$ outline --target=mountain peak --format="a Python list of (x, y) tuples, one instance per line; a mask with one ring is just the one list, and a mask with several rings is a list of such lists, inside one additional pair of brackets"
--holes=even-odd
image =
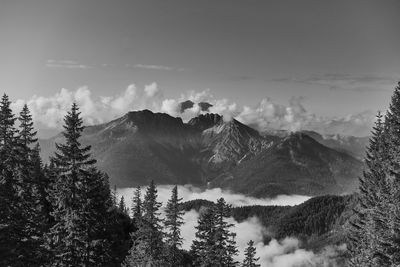
[(187, 124), (201, 131), (203, 131), (214, 126), (219, 124), (223, 121), (222, 116), (219, 115), (219, 114), (209, 113), (205, 113), (207, 114), (202, 114), (196, 117), (191, 119)]

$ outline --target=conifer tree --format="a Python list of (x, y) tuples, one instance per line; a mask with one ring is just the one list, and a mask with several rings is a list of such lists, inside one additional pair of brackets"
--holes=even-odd
[(126, 207), (124, 196), (121, 196), (118, 206), (119, 211), (122, 213), (126, 214), (130, 213), (128, 211), (127, 205)]
[(134, 195), (132, 201), (132, 216), (136, 223), (139, 223), (142, 218), (142, 206), (141, 193), (141, 189), (138, 185), (134, 193)]
[(18, 178), (17, 170), (19, 162), (19, 153), (16, 135), (17, 131), (14, 125), (16, 119), (10, 107), (11, 102), (5, 93), (0, 102), (0, 266), (17, 266), (24, 265), (24, 259), (21, 259), (20, 255), (23, 255), (24, 246), (23, 242), (26, 222), (24, 215), (24, 207), (21, 196), (21, 184)]
[(216, 265), (212, 265), (217, 261), (217, 257), (216, 253), (214, 249), (215, 245), (216, 221), (215, 213), (213, 208), (207, 208), (201, 212), (198, 222), (198, 224), (195, 228), (197, 229), (195, 236), (196, 237), (192, 244), (191, 248), (191, 252), (193, 256), (193, 260), (194, 266), (198, 266), (211, 267)]
[[(20, 124), (19, 139), (25, 152), (29, 152), (31, 149), (31, 145), (37, 142), (38, 139), (36, 137), (37, 131), (35, 131), (33, 125), (32, 116), (29, 109), (27, 105), (25, 104), (18, 118), (20, 122)], [(26, 154), (29, 155), (29, 153)]]
[(19, 152), (18, 177), (20, 182), (20, 190), (21, 204), (23, 208), (25, 220), (24, 239), (25, 246), (24, 255), (30, 266), (43, 264), (45, 251), (43, 249), (43, 235), (47, 229), (46, 220), (49, 216), (43, 208), (43, 201), (47, 195), (44, 189), (39, 186), (45, 186), (44, 176), (42, 170), (42, 163), (39, 154), (40, 150), (38, 145), (36, 136), (37, 132), (34, 130), (32, 117), (26, 104), (25, 104), (18, 118), (20, 125), (17, 139)]
[(235, 238), (236, 234), (230, 231), (230, 228), (234, 225), (229, 223), (225, 220), (231, 215), (231, 206), (227, 204), (223, 198), (218, 199), (215, 207), (216, 225), (216, 238), (215, 250), (218, 257), (218, 262), (221, 266), (225, 266), (229, 267), (233, 266), (237, 266), (238, 262), (234, 260), (234, 256), (236, 256), (238, 252), (236, 245)]
[(139, 224), (139, 228), (132, 236), (133, 245), (129, 253), (124, 262), (124, 266), (166, 266), (163, 250), (163, 235), (159, 210), (161, 206), (161, 203), (157, 201), (157, 188), (152, 180), (146, 191), (142, 206), (143, 210), (142, 222)]
[(245, 258), (243, 262), (242, 267), (260, 267), (260, 264), (256, 263), (259, 261), (259, 258), (256, 258), (256, 247), (255, 249), (253, 240), (250, 240), (246, 249), (245, 250)]
[[(393, 94), (389, 108), (385, 118), (385, 128), (387, 135), (387, 145), (388, 145), (386, 153), (389, 162), (388, 166), (390, 173), (389, 184), (390, 182), (390, 195), (389, 199), (385, 205), (386, 209), (384, 210), (385, 214), (389, 214), (388, 225), (386, 225), (391, 235), (390, 243), (386, 251), (392, 266), (400, 266), (400, 81)], [(386, 212), (388, 208), (390, 212)]]
[(193, 256), (195, 266), (217, 266), (224, 267), (237, 266), (238, 262), (233, 258), (238, 253), (235, 240), (235, 234), (229, 230), (233, 226), (225, 220), (230, 216), (230, 205), (226, 204), (224, 199), (220, 198), (214, 206), (207, 209), (202, 213), (198, 221), (196, 236), (191, 248), (191, 252)]
[[(95, 160), (91, 158), (90, 151), (90, 146), (82, 146), (79, 139), (84, 128), (77, 105), (74, 103), (71, 109), (65, 117), (64, 124), (65, 122), (63, 135), (65, 139), (65, 144), (56, 144), (57, 151), (55, 154), (54, 161), (57, 171), (57, 176), (52, 189), (52, 198), (55, 202), (53, 216), (55, 223), (51, 228), (49, 232), (47, 241), (48, 247), (53, 253), (52, 266), (98, 266), (104, 265), (107, 260), (108, 255), (107, 248), (104, 244), (104, 232), (105, 228), (101, 219), (108, 207), (107, 200), (111, 200), (108, 189), (105, 189), (104, 177), (94, 168)], [(104, 197), (107, 198), (98, 204), (98, 201)]]
[(114, 186), (111, 197), (112, 197), (112, 201), (114, 206), (116, 207), (118, 206), (117, 199), (117, 188), (115, 184)]
[(350, 222), (351, 228), (349, 234), (349, 240), (348, 245), (351, 255), (349, 262), (350, 266), (400, 266), (400, 195), (400, 83), (395, 89), (387, 114), (383, 123), (382, 116), (378, 114), (376, 125), (374, 128), (365, 160), (366, 166), (366, 170), (360, 180), (360, 191), (358, 199), (358, 205), (355, 210), (355, 218)]
[(174, 186), (172, 190), (171, 198), (168, 200), (165, 211), (166, 214), (164, 224), (166, 231), (166, 238), (165, 240), (167, 248), (167, 256), (168, 262), (170, 266), (178, 266), (182, 260), (182, 256), (180, 250), (182, 243), (181, 231), (180, 228), (183, 224), (183, 217), (184, 211), (180, 210), (180, 203), (183, 199), (178, 197), (178, 187)]
[(52, 210), (52, 206), (49, 200), (49, 196), (51, 181), (47, 175), (48, 171), (47, 167), (43, 166), (42, 160), (40, 156), (40, 147), (38, 142), (33, 149), (31, 154), (32, 174), (34, 186), (35, 194), (38, 207), (38, 214), (41, 221), (42, 232), (47, 231), (51, 224), (52, 220), (51, 214)]
[(358, 204), (355, 210), (355, 217), (350, 223), (352, 227), (349, 242), (349, 248), (353, 255), (350, 261), (351, 265), (355, 266), (377, 264), (371, 266), (378, 266), (384, 264), (388, 259), (384, 250), (387, 245), (387, 232), (384, 230), (388, 222), (387, 212), (383, 212), (389, 207), (385, 207), (389, 200), (390, 196), (389, 184), (386, 178), (387, 174), (387, 158), (385, 154), (387, 147), (385, 139), (384, 126), (382, 120), (382, 115), (378, 112), (377, 119), (367, 152), (365, 161), (367, 168), (360, 180), (360, 192), (358, 196)]

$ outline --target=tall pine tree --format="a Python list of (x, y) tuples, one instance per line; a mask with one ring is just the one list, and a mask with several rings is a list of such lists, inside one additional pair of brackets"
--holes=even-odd
[[(103, 236), (105, 228), (101, 219), (105, 212), (109, 207), (107, 199), (112, 200), (109, 192), (108, 183), (103, 182), (104, 177), (94, 168), (95, 160), (91, 158), (90, 151), (90, 146), (83, 147), (79, 141), (84, 128), (79, 110), (75, 102), (71, 109), (65, 117), (64, 124), (65, 122), (63, 135), (65, 139), (65, 144), (56, 144), (57, 150), (54, 161), (58, 174), (54, 183), (53, 193), (52, 197), (55, 202), (53, 214), (55, 223), (50, 230), (48, 237), (48, 246), (53, 252), (52, 266), (98, 266), (104, 265), (108, 260), (108, 253)], [(101, 199), (104, 199), (99, 203), (95, 203)]]
[(178, 187), (174, 186), (172, 190), (171, 198), (168, 200), (165, 211), (165, 219), (164, 224), (166, 232), (165, 235), (165, 241), (166, 245), (167, 253), (166, 257), (170, 266), (178, 266), (182, 260), (182, 254), (180, 250), (182, 243), (181, 231), (180, 228), (183, 224), (183, 219), (182, 217), (184, 213), (180, 208), (180, 203), (183, 199), (178, 197)]
[(355, 218), (350, 222), (351, 228), (349, 234), (349, 240), (348, 245), (351, 255), (349, 262), (349, 266), (400, 266), (400, 260), (400, 151), (400, 83), (395, 89), (384, 123), (382, 117), (379, 113), (370, 142), (365, 160), (366, 164), (366, 169), (363, 176), (360, 179), (360, 191), (358, 199), (358, 204), (355, 210)]
[(20, 153), (18, 147), (17, 131), (15, 127), (15, 123), (16, 119), (10, 107), (11, 102), (5, 93), (0, 102), (0, 266), (23, 266), (25, 263), (23, 255), (25, 246), (24, 242), (25, 238), (26, 217), (24, 215), (24, 205), (22, 196), (23, 192), (21, 188), (21, 181), (17, 171), (20, 160)]
[(25, 222), (25, 227), (24, 231), (25, 239), (25, 247), (23, 255), (28, 265), (33, 266), (40, 266), (45, 260), (45, 252), (43, 248), (44, 241), (43, 236), (46, 230), (46, 221), (43, 219), (50, 214), (44, 214), (45, 210), (41, 207), (45, 191), (40, 191), (39, 187), (44, 180), (38, 146), (34, 146), (38, 139), (36, 137), (37, 132), (34, 130), (32, 117), (27, 105), (25, 104), (18, 118), (19, 124), (18, 143), (19, 155), (18, 176), (20, 183), (21, 208), (24, 212)]
[(194, 266), (210, 267), (217, 266), (213, 264), (217, 262), (216, 250), (214, 250), (215, 246), (216, 224), (216, 216), (213, 208), (207, 208), (201, 211), (200, 216), (198, 220), (198, 224), (195, 228), (197, 229), (191, 248), (191, 253), (193, 258), (193, 262)]
[(231, 205), (228, 205), (223, 198), (218, 199), (215, 207), (216, 223), (216, 239), (215, 250), (218, 256), (218, 262), (220, 266), (224, 266), (228, 267), (237, 266), (238, 262), (233, 259), (238, 253), (235, 240), (236, 234), (230, 231), (230, 229), (234, 225), (227, 222), (227, 218), (231, 217)]

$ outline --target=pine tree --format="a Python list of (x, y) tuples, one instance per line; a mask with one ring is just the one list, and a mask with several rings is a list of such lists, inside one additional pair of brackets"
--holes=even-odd
[(128, 209), (125, 203), (125, 201), (124, 196), (121, 196), (120, 201), (118, 205), (118, 208), (120, 212), (128, 215), (129, 211), (128, 213)]
[(385, 118), (385, 128), (387, 135), (387, 139), (388, 149), (384, 152), (388, 157), (389, 164), (387, 165), (390, 171), (390, 176), (389, 180), (390, 188), (390, 195), (387, 202), (385, 204), (386, 209), (384, 210), (385, 215), (389, 214), (388, 225), (386, 225), (391, 235), (390, 242), (386, 250), (387, 254), (385, 256), (389, 257), (392, 266), (400, 266), (400, 146), (400, 81), (396, 87), (390, 103), (389, 109)]
[(119, 206), (118, 205), (117, 200), (117, 188), (115, 184), (114, 186), (111, 197), (112, 197), (112, 202), (115, 207)]
[(142, 218), (142, 206), (141, 193), (141, 189), (138, 185), (134, 193), (134, 195), (132, 201), (132, 216), (136, 223), (139, 223)]
[(172, 190), (171, 198), (168, 200), (165, 211), (166, 215), (165, 219), (164, 224), (166, 231), (166, 238), (165, 240), (167, 248), (167, 256), (168, 262), (170, 266), (178, 266), (182, 259), (182, 255), (180, 251), (180, 248), (182, 244), (182, 240), (180, 228), (183, 224), (183, 217), (184, 211), (180, 210), (180, 203), (182, 200), (182, 198), (178, 198), (178, 189), (176, 185)]
[(230, 231), (230, 229), (233, 225), (227, 222), (227, 218), (232, 214), (230, 212), (231, 206), (227, 204), (223, 198), (220, 198), (214, 206), (208, 209), (200, 216), (197, 227), (196, 238), (193, 242), (191, 249), (195, 266), (213, 266), (226, 267), (237, 266), (238, 262), (234, 258), (238, 252), (236, 245), (235, 238), (236, 234)]
[(64, 124), (65, 122), (63, 135), (65, 139), (65, 144), (56, 144), (57, 151), (53, 160), (55, 164), (57, 175), (53, 185), (51, 198), (55, 203), (52, 215), (54, 219), (55, 223), (51, 228), (48, 235), (47, 246), (54, 253), (52, 261), (52, 266), (97, 266), (105, 264), (107, 261), (108, 254), (104, 236), (105, 227), (100, 217), (107, 216), (105, 212), (109, 209), (108, 200), (111, 200), (108, 184), (103, 181), (104, 177), (94, 168), (95, 160), (91, 158), (90, 151), (90, 146), (83, 147), (79, 141), (83, 128), (79, 110), (75, 102), (71, 109), (65, 117)]
[(382, 117), (379, 113), (370, 143), (365, 160), (367, 168), (360, 180), (360, 191), (358, 199), (358, 204), (355, 210), (355, 218), (350, 222), (351, 228), (349, 234), (349, 240), (348, 245), (351, 255), (349, 262), (350, 266), (400, 266), (400, 260), (400, 145), (400, 83), (395, 89), (384, 123)]
[(41, 221), (42, 232), (47, 231), (50, 226), (52, 222), (51, 211), (52, 213), (52, 206), (49, 200), (49, 196), (51, 181), (47, 174), (49, 169), (43, 165), (42, 160), (40, 156), (40, 147), (38, 142), (33, 149), (31, 154), (32, 174), (34, 186), (36, 200), (38, 207), (38, 214)]
[(217, 257), (216, 252), (214, 249), (215, 245), (216, 225), (216, 218), (215, 213), (213, 208), (207, 208), (201, 212), (198, 222), (198, 224), (195, 228), (197, 229), (195, 236), (196, 237), (192, 244), (191, 249), (191, 253), (193, 257), (193, 262), (194, 266), (211, 267), (218, 265), (214, 265), (217, 261)]
[(129, 253), (124, 262), (124, 266), (165, 266), (165, 263), (163, 251), (163, 235), (159, 210), (161, 206), (161, 203), (157, 201), (157, 188), (152, 180), (146, 191), (143, 203), (143, 214), (141, 223), (139, 224), (139, 228), (132, 236), (133, 245)]
[(227, 204), (223, 198), (218, 199), (215, 207), (216, 223), (216, 241), (215, 250), (218, 257), (218, 263), (222, 266), (230, 267), (233, 266), (237, 266), (238, 262), (234, 260), (234, 256), (236, 256), (238, 252), (236, 245), (235, 238), (236, 234), (230, 231), (230, 228), (234, 226), (225, 220), (230, 217), (231, 213), (231, 206)]
[(387, 174), (387, 159), (385, 155), (386, 149), (384, 127), (382, 120), (382, 115), (378, 112), (376, 124), (374, 128), (373, 135), (370, 140), (370, 144), (367, 150), (365, 162), (368, 169), (364, 173), (363, 177), (360, 177), (360, 193), (358, 196), (358, 204), (355, 210), (355, 217), (350, 223), (352, 227), (349, 242), (349, 248), (353, 255), (350, 263), (354, 266), (378, 266), (385, 265), (388, 259), (385, 251), (387, 232), (383, 229), (387, 226), (388, 218), (384, 211), (389, 207), (385, 207), (389, 200), (390, 191), (388, 182), (386, 178)]
[(83, 181), (82, 186), (84, 194), (83, 210), (82, 214), (84, 219), (86, 235), (88, 236), (88, 242), (89, 246), (86, 247), (86, 253), (85, 253), (87, 264), (91, 266), (106, 265), (111, 261), (110, 256), (110, 237), (106, 230), (108, 226), (112, 223), (111, 218), (112, 199), (107, 176), (95, 168), (93, 166), (89, 171), (87, 177)]
[(28, 152), (27, 154), (28, 156), (31, 149), (31, 145), (37, 142), (38, 139), (36, 137), (37, 132), (34, 129), (33, 125), (32, 116), (29, 109), (27, 105), (25, 103), (18, 119), (20, 122), (20, 124), (19, 139), (25, 152)]
[(25, 212), (30, 210), (25, 208), (22, 196), (21, 183), (18, 173), (18, 168), (20, 156), (17, 139), (17, 131), (14, 125), (16, 119), (10, 107), (10, 102), (8, 96), (4, 94), (0, 102), (0, 266), (21, 266), (25, 264), (25, 257), (19, 257), (24, 255), (24, 250), (26, 247), (23, 241), (26, 237), (26, 222)]
[(256, 258), (256, 247), (255, 249), (253, 240), (251, 240), (248, 242), (248, 246), (245, 251), (245, 258), (243, 262), (242, 267), (260, 267), (260, 264), (256, 263), (259, 261), (259, 258)]
[[(44, 242), (43, 237), (44, 231), (48, 229), (44, 218), (49, 216), (42, 208), (42, 200), (46, 197), (44, 191), (39, 188), (40, 184), (44, 186), (44, 178), (42, 170), (42, 165), (39, 153), (40, 150), (37, 143), (36, 132), (34, 130), (32, 117), (26, 104), (25, 104), (18, 118), (20, 123), (19, 127), (20, 129), (17, 138), (19, 153), (18, 178), (20, 182), (20, 186), (21, 208), (24, 212), (25, 227), (24, 232), (25, 237), (24, 246), (25, 248), (23, 254), (27, 265), (34, 266), (38, 266), (42, 264), (45, 259), (43, 247)], [(35, 147), (32, 146), (36, 143)]]

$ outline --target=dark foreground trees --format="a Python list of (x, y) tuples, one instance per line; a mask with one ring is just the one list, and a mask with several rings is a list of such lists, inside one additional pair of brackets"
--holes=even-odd
[(120, 214), (112, 201), (107, 176), (96, 169), (90, 155), (90, 148), (81, 146), (79, 139), (83, 128), (78, 107), (74, 104), (65, 118), (64, 144), (57, 144), (57, 152), (49, 165), (44, 165), (40, 157), (40, 152), (29, 109), (25, 104), (17, 119), (10, 108), (11, 103), (5, 94), (0, 101), (0, 266), (119, 266), (126, 254), (130, 244), (129, 233), (132, 229), (129, 217)]
[(360, 189), (358, 205), (355, 211), (355, 217), (351, 222), (351, 227), (349, 233), (349, 249), (351, 253), (350, 266), (400, 266), (400, 82), (395, 90), (391, 100), (390, 106), (383, 120), (382, 114), (378, 114), (376, 124), (373, 131), (365, 160), (367, 168), (360, 180)]

